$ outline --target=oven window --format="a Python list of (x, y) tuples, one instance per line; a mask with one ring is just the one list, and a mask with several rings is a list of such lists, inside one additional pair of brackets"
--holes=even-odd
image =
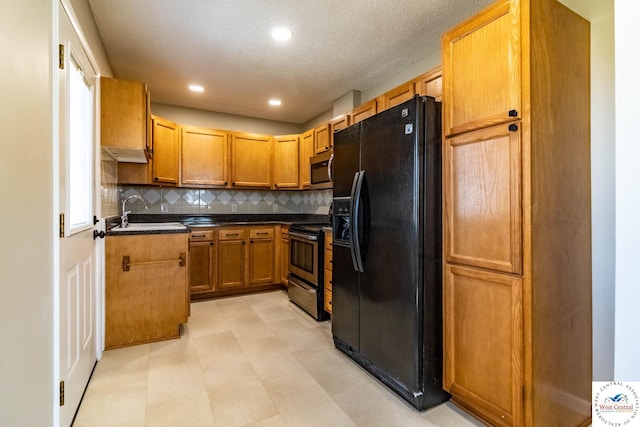
[(314, 244), (292, 239), (290, 241), (290, 264), (311, 274), (315, 274), (314, 267)]

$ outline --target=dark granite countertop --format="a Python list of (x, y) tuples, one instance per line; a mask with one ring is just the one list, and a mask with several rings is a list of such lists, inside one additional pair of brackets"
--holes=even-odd
[[(129, 214), (129, 223), (147, 223), (180, 222), (187, 227), (187, 233), (193, 228), (237, 225), (260, 224), (285, 224), (302, 223), (325, 224), (329, 226), (329, 215), (305, 214), (231, 214), (209, 215), (177, 214)], [(148, 231), (139, 231), (108, 233), (109, 236), (120, 235), (151, 234), (186, 232), (182, 230), (160, 230)], [(107, 220), (107, 231), (116, 226), (120, 223), (120, 217), (114, 217)]]

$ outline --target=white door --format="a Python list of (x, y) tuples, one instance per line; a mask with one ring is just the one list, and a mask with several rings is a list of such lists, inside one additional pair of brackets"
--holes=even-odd
[(59, 237), (59, 367), (60, 381), (64, 381), (64, 404), (60, 406), (59, 426), (69, 426), (73, 418), (96, 361), (96, 282), (97, 256), (93, 236), (95, 197), (96, 74), (63, 6), (59, 3), (59, 44), (63, 46), (64, 53), (58, 68), (59, 118), (59, 204), (61, 216), (61, 229), (65, 233)]

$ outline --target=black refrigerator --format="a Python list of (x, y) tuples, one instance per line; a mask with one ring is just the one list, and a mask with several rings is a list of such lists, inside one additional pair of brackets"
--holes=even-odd
[(334, 135), (333, 196), (333, 278), (332, 329), (334, 345), (418, 409), (423, 410), (447, 400), (449, 396), (442, 388), (442, 365), (441, 214), (441, 120), (440, 105), (432, 98), (419, 96), (340, 131)]

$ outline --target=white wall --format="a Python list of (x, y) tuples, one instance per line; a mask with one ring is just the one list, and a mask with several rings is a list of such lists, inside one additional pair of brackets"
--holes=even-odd
[(615, 118), (616, 140), (616, 215), (615, 314), (615, 370), (614, 379), (622, 381), (640, 381), (640, 330), (638, 326), (638, 308), (640, 304), (640, 277), (638, 267), (640, 256), (640, 135), (637, 128), (640, 121), (640, 80), (640, 57), (638, 53), (638, 41), (640, 37), (640, 6), (636, 1), (626, 0), (615, 1), (615, 48), (616, 114)]
[(53, 235), (52, 188), (52, 122), (50, 69), (53, 2), (38, 0), (4, 1), (0, 18), (0, 37), (2, 66), (0, 70), (0, 127), (2, 134), (0, 145), (0, 223), (2, 227), (0, 238), (0, 341), (0, 426), (46, 426), (51, 424), (54, 406), (52, 336), (53, 300), (52, 286), (53, 266), (52, 259)]

